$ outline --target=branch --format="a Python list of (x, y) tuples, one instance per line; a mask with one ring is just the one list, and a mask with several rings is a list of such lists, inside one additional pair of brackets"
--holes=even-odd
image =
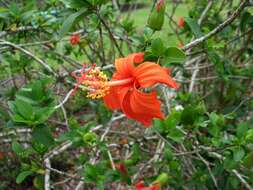
[(51, 164), (49, 158), (46, 158), (44, 161), (45, 166), (46, 170), (45, 170), (44, 185), (44, 190), (50, 190), (50, 170), (47, 168), (51, 168)]
[(61, 103), (60, 101), (60, 104), (57, 105), (53, 108), (56, 109), (57, 109), (63, 106), (68, 100), (71, 96), (74, 90), (73, 89), (69, 91)]
[(181, 49), (185, 51), (189, 49), (190, 49), (195, 46), (196, 46), (205, 41), (216, 34), (223, 30), (224, 28), (230, 24), (239, 16), (243, 9), (247, 6), (248, 0), (244, 0), (239, 6), (236, 10), (229, 18), (219, 25), (217, 27), (207, 34), (187, 44)]
[(245, 187), (249, 190), (253, 190), (253, 189), (249, 184), (241, 175), (237, 170), (233, 169), (232, 171), (235, 176), (242, 182), (240, 183), (243, 183)]
[(212, 6), (213, 4), (213, 0), (210, 0), (203, 12), (198, 20), (198, 24), (201, 25), (206, 15)]
[(56, 74), (51, 67), (44, 62), (44, 61), (37, 57), (29, 51), (17, 45), (7, 41), (2, 41), (1, 39), (0, 44), (1, 45), (6, 45), (14, 48), (15, 49), (16, 49), (22, 52), (32, 58), (45, 68), (45, 69), (55, 76), (57, 76), (57, 72)]
[(72, 142), (71, 141), (67, 141), (63, 143), (56, 147), (48, 153), (46, 155), (45, 153), (44, 159), (50, 159), (55, 156), (59, 154), (64, 151), (72, 145)]
[(17, 30), (12, 30), (4, 31), (0, 32), (0, 38), (1, 38), (9, 34), (13, 34), (21, 32), (23, 32), (31, 30), (37, 30), (37, 28), (30, 26), (25, 26), (27, 27), (22, 27), (15, 29)]
[(112, 41), (113, 41), (116, 47), (120, 54), (120, 56), (124, 56), (123, 51), (122, 53), (121, 49), (118, 44), (115, 38), (114, 37), (114, 36), (111, 30), (110, 29), (110, 28), (106, 23), (104, 19), (98, 14), (97, 15), (101, 22), (104, 26), (105, 28), (108, 32)]
[[(248, 190), (253, 190), (253, 186), (252, 188), (250, 185), (239, 172), (235, 169), (232, 170), (233, 173), (240, 181)], [(222, 160), (226, 159), (221, 155), (215, 152), (212, 152), (212, 155)]]

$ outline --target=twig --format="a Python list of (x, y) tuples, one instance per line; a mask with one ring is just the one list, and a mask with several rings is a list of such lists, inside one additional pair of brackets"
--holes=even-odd
[(253, 186), (252, 188), (248, 183), (241, 175), (237, 170), (233, 169), (232, 171), (237, 178), (242, 182), (240, 183), (243, 183), (245, 187), (249, 190), (253, 190)]
[(51, 168), (51, 165), (49, 157), (48, 159), (47, 157), (44, 161), (45, 166), (46, 170), (45, 170), (44, 185), (44, 190), (50, 190), (50, 170), (47, 168)]
[(199, 60), (196, 64), (196, 68), (193, 72), (191, 79), (190, 85), (189, 88), (189, 92), (192, 92), (195, 84), (195, 80), (199, 71), (198, 67), (199, 63)]
[[(250, 185), (243, 177), (236, 169), (233, 169), (232, 171), (233, 173), (240, 181), (248, 190), (253, 190), (253, 186), (252, 188)], [(213, 152), (210, 154), (222, 160), (226, 159), (221, 155), (215, 152)]]
[(55, 156), (59, 154), (64, 151), (72, 145), (72, 142), (71, 141), (67, 141), (65, 142), (60, 145), (56, 147), (52, 150), (46, 154), (45, 153), (44, 159), (50, 159)]
[(32, 26), (27, 26), (18, 28), (17, 29), (12, 31), (13, 30), (5, 31), (0, 32), (0, 38), (1, 38), (9, 34), (13, 34), (21, 32), (23, 32), (31, 30), (37, 30), (39, 29)]
[(239, 108), (245, 103), (253, 99), (253, 96), (249, 97), (240, 102), (238, 106), (231, 112), (227, 114), (226, 115), (226, 116), (230, 114), (235, 113), (237, 111), (238, 111)]
[(119, 46), (114, 36), (109, 27), (106, 23), (104, 19), (98, 14), (97, 15), (101, 22), (104, 26), (105, 28), (108, 32), (112, 41), (113, 41), (117, 49), (121, 56), (125, 56), (124, 55)]
[(198, 20), (198, 24), (201, 25), (206, 15), (212, 6), (213, 2), (213, 0), (210, 0), (206, 7), (202, 13), (199, 19)]
[(81, 180), (76, 187), (75, 190), (80, 190), (84, 184), (83, 180), (82, 182)]
[(71, 96), (74, 90), (73, 89), (69, 91), (66, 95), (62, 102), (59, 102), (61, 103), (57, 105), (53, 108), (56, 109), (57, 109), (63, 106), (68, 100)]
[(22, 52), (32, 58), (45, 68), (45, 69), (55, 76), (57, 76), (57, 73), (53, 71), (53, 69), (42, 60), (41, 59), (37, 57), (29, 51), (17, 45), (7, 41), (2, 41), (1, 39), (0, 44), (1, 45), (5, 45), (13, 47), (13, 48), (18, 50)]
[(211, 170), (209, 162), (204, 159), (199, 153), (196, 153), (196, 154), (200, 159), (206, 166), (212, 179), (217, 190), (219, 190), (219, 187), (215, 177), (213, 173), (212, 174), (212, 170)]
[(114, 162), (112, 158), (112, 156), (109, 150), (107, 152), (111, 165), (113, 170), (115, 170), (115, 166)]
[(239, 6), (236, 10), (229, 18), (219, 25), (217, 27), (207, 34), (185, 45), (185, 46), (181, 49), (185, 51), (195, 46), (196, 46), (205, 41), (209, 38), (213, 36), (224, 29), (224, 28), (230, 24), (239, 16), (241, 12), (246, 6), (248, 2), (248, 0), (245, 0), (241, 2)]
[(24, 129), (19, 129), (13, 130), (6, 132), (4, 132), (0, 133), (0, 137), (2, 137), (12, 135), (16, 135), (20, 133), (31, 133), (31, 129), (30, 129), (22, 128)]

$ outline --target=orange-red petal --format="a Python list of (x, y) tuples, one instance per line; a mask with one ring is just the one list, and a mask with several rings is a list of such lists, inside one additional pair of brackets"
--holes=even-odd
[(144, 187), (145, 189), (144, 182), (142, 181), (140, 181), (135, 185), (136, 189), (137, 190), (142, 190)]
[(136, 79), (138, 82), (140, 86), (144, 88), (153, 86), (155, 84), (160, 83), (165, 84), (170, 87), (173, 88), (178, 89), (179, 87), (179, 86), (172, 78), (169, 74), (169, 73), (166, 69), (155, 63), (151, 62), (144, 62), (144, 63), (137, 66), (134, 71), (133, 75)]
[(144, 126), (149, 127), (152, 123), (152, 119), (155, 118), (159, 118), (163, 119), (165, 117), (164, 116), (160, 109), (160, 105), (161, 105), (160, 101), (158, 100), (156, 96), (156, 92), (147, 93), (143, 93), (138, 90), (134, 88), (126, 94), (123, 99), (121, 107), (126, 116), (137, 121), (141, 122)]
[(121, 79), (128, 78), (132, 76), (132, 71), (133, 73), (134, 67), (133, 62), (127, 60), (129, 59), (126, 58), (120, 58), (115, 60), (116, 73), (114, 74), (114, 78)]
[(106, 106), (110, 109), (122, 109), (122, 103), (124, 98), (129, 90), (129, 88), (132, 86), (126, 85), (125, 86), (121, 86), (111, 87), (109, 92), (110, 93), (103, 97), (103, 101), (104, 100)]
[(142, 53), (133, 53), (127, 56), (129, 62), (135, 63), (138, 64), (143, 62), (144, 60), (144, 53), (140, 52)]
[(113, 110), (114, 109), (121, 109), (121, 104), (120, 104), (117, 91), (119, 89), (116, 87), (111, 87), (109, 91), (109, 92), (110, 93), (103, 97), (103, 99), (105, 104), (108, 108)]
[(136, 64), (140, 63), (144, 61), (144, 53), (133, 53), (124, 58), (120, 58), (115, 60), (116, 73), (114, 74), (114, 78), (120, 79), (125, 78), (131, 77), (134, 70), (135, 69), (134, 65), (136, 62)]
[(135, 113), (141, 114), (144, 115), (144, 114), (148, 115), (152, 115), (152, 117), (160, 118), (163, 119), (164, 117), (164, 116), (160, 109), (161, 103), (157, 98), (157, 94), (156, 91), (153, 91), (149, 93), (144, 93), (136, 89), (132, 92), (130, 99), (130, 104)]
[(137, 190), (159, 190), (160, 188), (160, 184), (158, 183), (152, 184), (151, 186), (147, 187), (144, 186), (144, 182), (142, 181), (139, 182), (135, 185), (136, 189)]

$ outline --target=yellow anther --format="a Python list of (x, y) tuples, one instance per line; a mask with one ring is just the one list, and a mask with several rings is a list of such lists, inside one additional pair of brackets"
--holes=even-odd
[(82, 81), (82, 85), (86, 86), (88, 90), (86, 97), (93, 99), (98, 99), (103, 97), (108, 94), (109, 91), (108, 80), (107, 76), (98, 68), (94, 68), (88, 73), (87, 74), (85, 80)]

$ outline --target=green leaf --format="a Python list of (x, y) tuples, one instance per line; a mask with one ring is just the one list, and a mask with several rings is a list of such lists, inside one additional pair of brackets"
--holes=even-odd
[(18, 113), (18, 111), (15, 105), (15, 102), (14, 101), (10, 101), (9, 100), (8, 105), (12, 113)]
[(153, 34), (153, 30), (148, 27), (144, 27), (143, 31), (143, 35), (144, 41), (149, 41), (151, 38)]
[(241, 16), (240, 28), (242, 31), (246, 31), (248, 25), (251, 21), (252, 20), (252, 16), (250, 12), (243, 12)]
[(106, 168), (103, 168), (102, 164), (95, 165), (87, 164), (86, 164), (84, 168), (84, 173), (83, 175), (85, 179), (89, 182), (97, 182), (101, 181), (100, 182), (104, 180), (105, 176), (104, 175), (104, 170), (102, 170)]
[(49, 148), (48, 147), (33, 139), (32, 142), (32, 147), (37, 153), (42, 154), (46, 152), (46, 150), (47, 152)]
[(246, 123), (240, 123), (237, 127), (236, 131), (236, 135), (239, 139), (240, 138), (244, 137), (247, 133), (248, 127)]
[(54, 143), (54, 138), (53, 138), (51, 133), (49, 127), (48, 127), (44, 125), (39, 125), (41, 126), (37, 126), (33, 128), (32, 135), (33, 140), (46, 146), (47, 147), (49, 147), (53, 145)]
[(153, 40), (151, 44), (151, 48), (152, 52), (155, 56), (160, 56), (164, 53), (165, 49), (163, 42), (160, 38), (157, 38)]
[(86, 7), (90, 4), (84, 1), (76, 0), (70, 0), (70, 4), (71, 8), (75, 8), (78, 9), (85, 7)]
[(248, 8), (248, 12), (253, 16), (253, 7), (249, 7), (251, 8)]
[(35, 122), (29, 121), (27, 120), (20, 116), (20, 115), (15, 114), (12, 116), (12, 120), (15, 122), (20, 123), (26, 123), (27, 125), (31, 125)]
[(248, 153), (245, 157), (242, 162), (243, 165), (248, 168), (252, 168), (253, 166), (253, 152), (249, 152), (251, 153)]
[(20, 173), (19, 174), (16, 178), (16, 183), (19, 184), (23, 182), (27, 177), (33, 174), (33, 172), (31, 171), (23, 171)]
[(173, 160), (173, 153), (170, 147), (168, 145), (166, 148), (165, 146), (164, 154), (164, 158), (169, 161), (172, 160)]
[(175, 63), (180, 63), (184, 61), (186, 57), (186, 56), (182, 50), (175, 47), (169, 47), (165, 50), (164, 55), (164, 61), (162, 61), (166, 64)]
[(36, 121), (35, 123), (37, 124), (41, 124), (45, 122), (53, 113), (55, 111), (54, 107), (47, 107), (39, 108), (41, 107), (38, 107), (34, 108), (34, 109)]
[(43, 96), (44, 95), (43, 90), (43, 85), (41, 81), (36, 81), (32, 86), (32, 91), (33, 99), (36, 100), (40, 100)]
[(37, 103), (37, 102), (33, 100), (28, 97), (21, 95), (17, 94), (16, 97), (17, 99), (32, 105)]
[(25, 152), (25, 149), (21, 146), (23, 145), (20, 145), (17, 141), (13, 141), (12, 144), (12, 150), (16, 153), (14, 154), (21, 155)]
[(198, 110), (196, 108), (196, 104), (195, 106), (191, 105), (187, 105), (189, 106), (186, 106), (182, 112), (181, 117), (181, 123), (184, 125), (193, 125), (195, 121), (195, 119), (196, 121), (199, 115)]
[(228, 179), (228, 180), (232, 186), (234, 190), (235, 189), (238, 189), (239, 184), (240, 186), (240, 181), (238, 180), (239, 179), (234, 176), (230, 176)]
[(173, 140), (174, 141), (179, 143), (183, 141), (184, 137), (184, 136), (183, 132), (179, 129), (177, 128), (173, 128), (175, 129), (169, 130), (169, 134), (168, 132), (167, 137)]
[(175, 128), (178, 123), (179, 123), (181, 116), (181, 112), (174, 110), (173, 110), (170, 115), (166, 118), (165, 123), (167, 127), (171, 129), (171, 128)]
[(29, 104), (33, 106), (37, 106), (44, 107), (45, 105), (48, 106), (52, 106), (53, 102), (52, 93), (51, 89), (49, 89), (48, 90), (47, 85), (52, 82), (52, 79), (50, 78), (45, 78), (40, 80), (39, 80), (27, 85), (19, 90), (16, 95), (16, 99), (18, 99)]
[(104, 124), (108, 122), (111, 118), (112, 114), (110, 110), (109, 111), (103, 103), (98, 103), (100, 104), (96, 105), (96, 116), (98, 120), (98, 122)]
[(228, 170), (234, 169), (236, 167), (237, 163), (237, 162), (233, 160), (235, 159), (233, 159), (229, 156), (227, 157), (226, 157), (223, 164), (224, 164), (224, 168)]
[(152, 121), (154, 121), (153, 124), (153, 129), (159, 133), (164, 133), (165, 129), (163, 120), (156, 118)]
[(233, 153), (233, 157), (234, 161), (238, 162), (244, 157), (245, 153), (244, 149), (241, 147), (237, 147), (239, 148), (234, 149)]
[(43, 190), (44, 188), (44, 176), (40, 175), (41, 176), (36, 176), (33, 180), (33, 184), (36, 189), (39, 190)]
[(199, 37), (203, 36), (203, 32), (202, 34), (200, 27), (195, 19), (190, 18), (186, 18), (185, 21), (190, 28), (192, 32), (195, 36), (195, 37), (199, 38)]
[(64, 22), (59, 33), (60, 38), (69, 31), (75, 22), (78, 18), (79, 17), (83, 15), (83, 14), (87, 12), (87, 9), (85, 8), (83, 8), (77, 12), (70, 15)]
[(24, 118), (30, 120), (28, 119), (32, 119), (33, 113), (33, 109), (31, 105), (26, 102), (25, 102), (21, 100), (17, 99), (16, 101), (15, 99), (15, 105), (20, 115), (22, 115)]
[(3, 18), (4, 19), (8, 19), (9, 15), (9, 10), (5, 8), (1, 7), (0, 8), (0, 19)]

